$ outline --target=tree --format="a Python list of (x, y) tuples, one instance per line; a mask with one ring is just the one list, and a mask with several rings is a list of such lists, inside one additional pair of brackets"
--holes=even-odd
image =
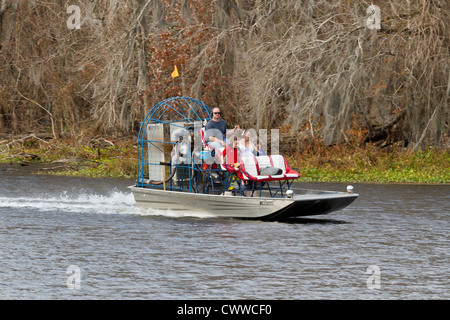
[[(168, 0), (78, 1), (81, 14), (81, 29), (68, 29), (66, 23), (69, 0), (61, 0), (48, 2), (0, 0), (0, 131), (15, 134), (28, 130), (49, 131), (53, 136), (107, 133), (133, 133), (150, 107), (168, 96), (185, 95), (200, 99), (212, 107), (220, 105), (227, 113), (227, 120), (242, 127), (267, 128), (280, 128), (291, 136), (306, 136), (323, 141), (327, 145), (353, 142), (355, 138), (383, 145), (398, 143), (415, 149), (425, 145), (449, 146), (449, 95), (450, 91), (449, 62), (449, 23), (450, 2), (443, 0), (373, 1), (277, 0)], [(367, 28), (371, 5), (380, 9), (380, 29)], [(170, 77), (176, 64), (181, 76), (174, 79)]]

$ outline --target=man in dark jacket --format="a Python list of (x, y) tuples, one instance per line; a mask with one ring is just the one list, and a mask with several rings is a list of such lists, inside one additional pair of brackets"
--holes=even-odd
[[(220, 149), (221, 147), (226, 148), (226, 142), (227, 126), (225, 121), (221, 117), (221, 112), (220, 108), (216, 107), (213, 110), (212, 118), (205, 127), (205, 139), (208, 144), (216, 150)], [(233, 132), (239, 129), (239, 125), (234, 127)]]

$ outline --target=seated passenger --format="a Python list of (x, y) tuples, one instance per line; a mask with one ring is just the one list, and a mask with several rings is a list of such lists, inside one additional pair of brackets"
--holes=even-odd
[(232, 138), (232, 145), (227, 147), (224, 152), (225, 159), (225, 163), (232, 166), (236, 166), (236, 164), (239, 164), (240, 153), (238, 145), (238, 136), (234, 135)]
[[(216, 151), (223, 147), (224, 149), (226, 146), (226, 142), (227, 126), (225, 121), (221, 117), (221, 112), (220, 108), (216, 107), (212, 109), (213, 111), (212, 119), (206, 124), (205, 129), (205, 139), (208, 145), (215, 149)], [(234, 127), (233, 132), (239, 129), (239, 125)]]
[(239, 144), (240, 153), (240, 157), (251, 157), (261, 155), (266, 155), (266, 154), (262, 149), (259, 144), (255, 146), (250, 139), (250, 132), (246, 131), (243, 135), (241, 140)]

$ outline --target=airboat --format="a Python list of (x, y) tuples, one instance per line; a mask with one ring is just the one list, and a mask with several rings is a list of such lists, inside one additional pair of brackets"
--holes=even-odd
[[(285, 158), (279, 154), (263, 155), (241, 158), (235, 163), (228, 163), (224, 155), (226, 149), (214, 150), (205, 142), (205, 125), (211, 118), (211, 109), (200, 100), (187, 97), (173, 97), (164, 100), (152, 107), (141, 124), (137, 142), (137, 177), (135, 185), (129, 186), (139, 207), (174, 211), (195, 212), (196, 216), (240, 218), (245, 219), (274, 220), (300, 216), (321, 215), (342, 209), (351, 204), (358, 196), (348, 188), (347, 191), (331, 191), (304, 189), (291, 188), (294, 180), (300, 177), (298, 170), (289, 166)], [(277, 173), (267, 174), (261, 168), (276, 168)]]

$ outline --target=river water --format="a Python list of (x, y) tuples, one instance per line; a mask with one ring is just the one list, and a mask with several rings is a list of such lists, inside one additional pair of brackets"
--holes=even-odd
[[(118, 180), (71, 178), (51, 176), (10, 175), (0, 171), (0, 299), (450, 299), (449, 271), (450, 185), (353, 184), (360, 196), (352, 205), (343, 210), (322, 216), (300, 218), (285, 222), (244, 221), (232, 219), (201, 218), (180, 213), (138, 209), (127, 187), (132, 181)], [(294, 186), (331, 190), (345, 190), (346, 184), (309, 183)]]

